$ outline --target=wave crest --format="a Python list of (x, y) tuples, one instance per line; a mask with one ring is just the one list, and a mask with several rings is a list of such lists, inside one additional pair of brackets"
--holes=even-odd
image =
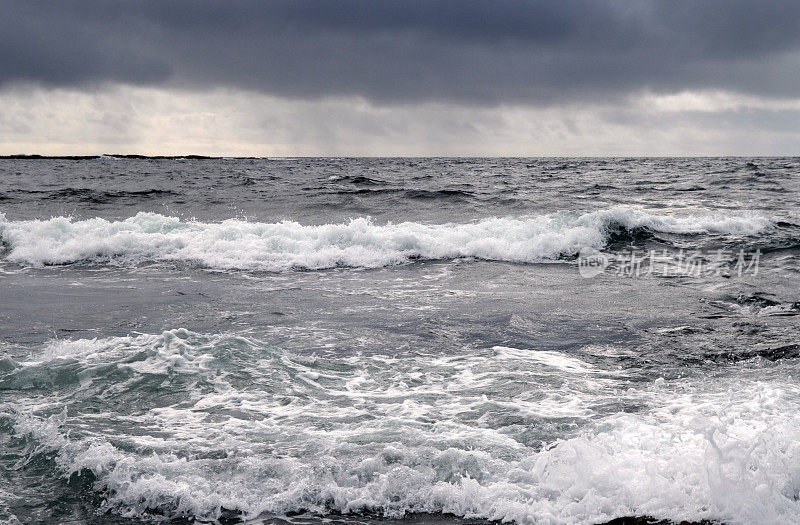
[(487, 218), (471, 223), (427, 224), (412, 222), (377, 224), (368, 218), (355, 218), (344, 224), (303, 225), (293, 221), (262, 223), (231, 219), (214, 224), (143, 212), (122, 221), (110, 221), (100, 218), (82, 220), (60, 217), (47, 220), (9, 221), (0, 213), (0, 236), (9, 249), (6, 257), (10, 261), (37, 266), (41, 265), (115, 261), (124, 264), (165, 261), (190, 261), (210, 268), (273, 271), (296, 269), (316, 270), (340, 266), (371, 268), (405, 263), (414, 259), (449, 259), (463, 257), (523, 263), (574, 255), (583, 247), (602, 249), (621, 228), (680, 234), (701, 234), (705, 233), (752, 235), (762, 232), (772, 224), (770, 220), (753, 214), (736, 216), (715, 215), (676, 217), (654, 215), (631, 207), (617, 207), (588, 213), (566, 212), (515, 217)]

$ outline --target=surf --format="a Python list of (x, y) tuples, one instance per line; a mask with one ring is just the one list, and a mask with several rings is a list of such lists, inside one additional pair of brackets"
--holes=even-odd
[[(796, 381), (753, 363), (750, 368), (729, 364), (725, 377), (692, 377), (631, 382), (616, 367), (589, 363), (570, 353), (494, 346), (469, 355), (343, 356), (336, 352), (303, 357), (261, 341), (232, 334), (207, 335), (176, 328), (162, 333), (106, 338), (51, 341), (22, 360), (11, 359), (0, 372), (0, 387), (30, 390), (38, 395), (0, 405), (0, 430), (12, 435), (7, 452), (19, 468), (32, 463), (100, 497), (100, 512), (157, 520), (186, 518), (211, 521), (228, 517), (247, 519), (296, 513), (380, 515), (397, 518), (420, 512), (521, 523), (590, 524), (623, 516), (644, 514), (678, 521), (706, 519), (735, 523), (793, 523), (800, 519), (800, 425), (793, 409), (800, 397)], [(526, 437), (526, 429), (580, 421), (578, 431), (537, 441)], [(626, 400), (638, 409), (630, 411), (608, 410), (610, 399)], [(172, 398), (158, 394), (162, 384), (181, 385)], [(84, 410), (103, 398), (105, 414)]]
[(43, 220), (12, 221), (0, 213), (0, 238), (7, 248), (5, 259), (11, 262), (33, 266), (58, 265), (79, 263), (133, 265), (150, 262), (181, 261), (212, 269), (281, 272), (291, 270), (318, 270), (338, 267), (369, 268), (403, 264), (420, 259), (430, 260), (468, 258), (516, 263), (528, 263), (574, 256), (583, 248), (602, 249), (622, 233), (641, 230), (682, 235), (710, 235), (755, 236), (773, 228), (773, 220), (753, 213), (736, 215), (702, 214), (677, 217), (654, 214), (637, 208), (621, 206), (590, 212), (557, 212), (552, 214), (491, 217), (465, 223), (428, 224), (411, 221), (379, 224), (367, 217), (358, 217), (341, 223), (306, 225), (290, 220), (273, 223), (250, 222), (232, 218), (215, 224), (146, 212), (118, 221), (96, 218), (77, 220), (65, 216)]

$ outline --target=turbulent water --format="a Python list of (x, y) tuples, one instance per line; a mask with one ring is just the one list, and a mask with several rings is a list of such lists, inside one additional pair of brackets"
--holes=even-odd
[(430, 523), (499, 520), (523, 523), (599, 524), (623, 516), (732, 523), (798, 523), (800, 513), (800, 159), (130, 159), (102, 157), (94, 159), (1, 159), (0, 172), (0, 523), (171, 523), (251, 521), (255, 523)]

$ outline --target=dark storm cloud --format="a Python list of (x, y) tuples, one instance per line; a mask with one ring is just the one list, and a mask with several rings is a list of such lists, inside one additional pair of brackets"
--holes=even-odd
[(55, 86), (82, 86), (105, 81), (204, 88), (222, 86), (252, 89), (284, 96), (360, 95), (378, 101), (441, 100), (475, 102), (533, 102), (575, 97), (592, 100), (641, 88), (663, 91), (698, 88), (735, 90), (769, 96), (800, 96), (800, 2), (715, 0), (697, 1), (554, 1), (548, 2), (443, 0), (235, 1), (81, 1), (45, 2), (22, 0), (4, 2), (0, 33), (0, 84), (20, 80)]

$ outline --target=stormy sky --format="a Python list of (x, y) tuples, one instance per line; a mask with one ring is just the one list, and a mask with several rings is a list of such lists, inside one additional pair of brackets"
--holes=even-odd
[(276, 155), (772, 155), (800, 153), (800, 2), (719, 0), (687, 1), (472, 1), (468, 0), (188, 1), (0, 1), (5, 16), (0, 17), (0, 153), (92, 154), (103, 152), (158, 154)]

